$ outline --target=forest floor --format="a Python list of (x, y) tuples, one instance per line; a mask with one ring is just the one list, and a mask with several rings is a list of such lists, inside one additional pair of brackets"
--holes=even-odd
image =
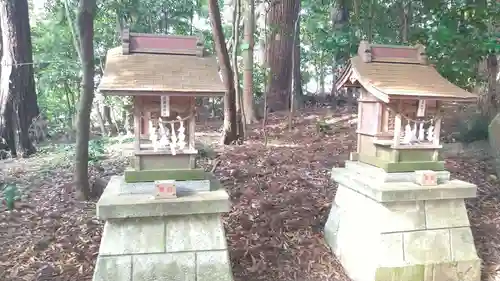
[[(219, 155), (215, 172), (229, 192), (232, 204), (231, 211), (223, 217), (227, 234), (235, 281), (274, 280), (278, 281), (301, 280), (306, 281), (349, 280), (325, 243), (322, 231), (337, 186), (328, 179), (331, 167), (341, 167), (351, 151), (355, 149), (355, 119), (350, 110), (346, 109), (330, 112), (324, 109), (297, 112), (293, 131), (288, 131), (286, 114), (274, 114), (269, 117), (267, 148), (263, 144), (263, 137), (260, 124), (248, 129), (248, 139), (243, 146), (218, 147), (214, 144), (220, 124), (202, 126), (205, 133), (202, 137), (212, 144)], [(74, 281), (91, 281), (98, 250), (103, 223), (95, 217), (95, 202), (80, 202), (74, 199), (71, 184), (73, 175), (71, 148), (62, 148), (55, 145), (43, 149), (39, 156), (23, 160), (3, 161), (0, 165), (4, 182), (14, 182), (26, 192), (14, 211), (0, 210), (0, 281)], [(499, 183), (494, 175), (486, 148), (480, 144), (471, 146), (449, 145), (445, 150), (447, 165), (454, 177), (475, 183), (479, 188), (479, 198), (468, 200), (467, 205), (478, 251), (484, 262), (483, 281), (500, 280), (500, 235), (500, 202)], [(109, 144), (107, 158), (91, 169), (92, 177), (108, 178), (112, 175), (122, 173), (127, 163), (120, 151), (120, 144)], [(317, 127), (318, 119), (330, 123), (331, 130), (319, 133)]]

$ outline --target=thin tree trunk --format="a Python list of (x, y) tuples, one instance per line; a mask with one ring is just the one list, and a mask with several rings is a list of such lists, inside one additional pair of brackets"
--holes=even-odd
[[(290, 85), (291, 91), (290, 101), (289, 112), (289, 132), (293, 131), (292, 130), (293, 124), (293, 118), (295, 110), (295, 101), (297, 93), (296, 92), (295, 77), (294, 77), (296, 72), (294, 68), (299, 67), (299, 66), (295, 60), (295, 51), (296, 41), (298, 40), (297, 36), (298, 32), (297, 31), (300, 27), (299, 28), (299, 23), (300, 15), (298, 15), (295, 21), (294, 26), (294, 35), (293, 39), (294, 47), (294, 52), (292, 56), (292, 76), (290, 80), (291, 82), (291, 87)], [(297, 1), (296, 5), (300, 5), (300, 1)]]
[(400, 30), (401, 36), (400, 34), (401, 43), (405, 43), (404, 44), (408, 43), (410, 30), (411, 18), (411, 1), (406, 2), (405, 0), (401, 0), (400, 4), (401, 6), (401, 25)]
[(82, 86), (82, 93), (80, 96), (77, 125), (75, 171), (75, 182), (78, 198), (83, 199), (88, 199), (90, 194), (89, 180), (88, 175), (88, 148), (89, 136), (90, 116), (94, 95), (94, 50), (93, 46), (94, 12), (96, 8), (96, 4), (95, 0), (80, 0), (78, 14), (78, 28), (81, 45), (81, 58), (83, 71)]
[[(294, 84), (295, 100), (299, 101), (303, 95), (302, 84), (302, 75), (300, 67), (301, 56), (300, 37), (300, 27), (301, 17), (299, 13), (297, 20), (295, 34), (294, 45), (295, 43), (294, 50), (294, 63), (293, 67), (294, 75), (293, 73)], [(300, 1), (298, 1), (299, 9), (298, 7), (299, 12), (301, 8)]]
[(374, 0), (368, 0), (370, 1), (369, 4), (368, 18), (367, 37), (367, 41), (370, 43), (372, 43), (373, 39), (373, 8)]
[(497, 114), (500, 106), (500, 103), (498, 95), (498, 86), (497, 79), (499, 72), (499, 66), (498, 62), (497, 55), (493, 53), (488, 55), (486, 62), (487, 66), (488, 84), (488, 94), (487, 92), (488, 100), (488, 114), (492, 119)]
[(69, 6), (68, 0), (63, 0), (64, 5), (65, 9), (66, 19), (67, 19), (69, 28), (72, 36), (72, 40), (75, 50), (76, 51), (81, 64), (81, 54), (79, 38), (77, 36), (75, 30), (75, 25), (73, 19), (72, 20), (71, 10)]
[(255, 12), (255, 5), (254, 0), (244, 0), (244, 6), (243, 4), (244, 12), (244, 47), (242, 48), (243, 66), (243, 108), (246, 124), (250, 124), (257, 121), (254, 102), (253, 72), (253, 66), (254, 62), (253, 58), (254, 48), (255, 18), (254, 16)]
[(240, 37), (239, 30), (241, 15), (241, 0), (234, 0), (233, 25), (233, 65), (233, 69), (235, 89), (236, 103), (236, 116), (238, 135), (239, 139), (243, 140), (246, 130), (246, 123), (244, 120), (244, 111), (242, 99), (242, 95), (239, 83), (238, 53)]
[(117, 132), (117, 128), (114, 123), (111, 114), (111, 110), (110, 106), (106, 105), (104, 105), (103, 108), (103, 116), (105, 121), (108, 125), (110, 131), (110, 135), (113, 136), (117, 135), (118, 131)]
[(29, 20), (29, 8), (27, 0), (5, 0), (0, 2), (0, 16), (2, 36), (2, 63), (0, 89), (0, 134), (5, 140), (13, 156), (15, 155), (26, 157), (36, 152), (35, 148), (29, 137), (29, 130), (33, 120), (39, 115), (35, 86), (33, 66), (32, 47)]
[(235, 88), (236, 94), (236, 107), (237, 115), (240, 111), (240, 98), (241, 100), (239, 88), (238, 65), (238, 56), (239, 40), (240, 10), (239, 12), (240, 6), (240, 0), (233, 0), (232, 36), (232, 51), (231, 49), (232, 55), (232, 66), (234, 77)]
[(217, 0), (209, 0), (208, 5), (214, 43), (220, 67), (223, 82), (227, 91), (224, 97), (224, 129), (222, 138), (222, 142), (227, 145), (232, 143), (237, 140), (238, 136), (237, 134), (236, 113), (236, 100), (234, 80), (233, 73), (231, 68), (230, 59), (224, 37), (219, 6)]
[(107, 136), (108, 134), (105, 124), (103, 115), (100, 109), (100, 105), (96, 103), (95, 108), (97, 114), (97, 118), (98, 124), (100, 128), (101, 132), (103, 136)]

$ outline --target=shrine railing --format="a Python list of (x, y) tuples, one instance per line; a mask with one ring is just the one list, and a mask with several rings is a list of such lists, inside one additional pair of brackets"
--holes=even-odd
[[(152, 142), (153, 150), (156, 151), (167, 149), (175, 156), (178, 152), (184, 151), (186, 148), (190, 149), (194, 149), (193, 144), (189, 139), (195, 136), (188, 135), (188, 141), (186, 135), (186, 127), (189, 127), (189, 121), (194, 118), (193, 114), (183, 118), (178, 116), (176, 120), (167, 121), (163, 121), (161, 117), (158, 118), (158, 124), (156, 127), (150, 119), (149, 127), (150, 134), (149, 137)], [(176, 125), (179, 127), (176, 130)]]
[[(423, 144), (427, 143), (432, 145), (435, 141), (435, 134), (434, 129), (435, 129), (433, 120), (428, 121), (410, 121), (406, 124), (402, 133), (401, 132), (400, 141), (400, 145)], [(429, 123), (429, 127), (425, 128), (426, 123)]]
[(421, 118), (413, 119), (407, 116), (395, 112), (394, 117), (394, 125), (392, 129), (393, 130), (380, 132), (375, 135), (374, 143), (395, 148), (401, 147), (424, 148), (440, 148), (440, 136), (441, 114), (429, 118)]

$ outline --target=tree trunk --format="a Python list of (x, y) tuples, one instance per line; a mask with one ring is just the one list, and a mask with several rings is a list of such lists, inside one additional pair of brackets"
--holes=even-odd
[(13, 156), (21, 156), (26, 157), (36, 152), (35, 148), (29, 137), (29, 130), (32, 122), (39, 114), (35, 86), (33, 66), (32, 47), (29, 20), (29, 8), (27, 0), (5, 0), (0, 2), (0, 16), (2, 36), (2, 63), (0, 89), (0, 134), (5, 139), (5, 143), (9, 148)]
[(401, 23), (400, 30), (400, 39), (402, 44), (407, 44), (409, 39), (411, 20), (411, 1), (400, 0), (402, 1), (398, 4), (400, 4), (401, 14), (400, 19)]
[(250, 124), (257, 121), (255, 110), (255, 107), (253, 95), (253, 66), (254, 62), (253, 58), (255, 25), (255, 19), (254, 15), (255, 11), (255, 5), (254, 0), (244, 0), (243, 4), (244, 12), (244, 44), (242, 49), (243, 65), (243, 108), (246, 124)]
[(293, 46), (294, 27), (294, 23), (298, 15), (298, 6), (295, 2), (299, 0), (284, 0), (272, 2), (268, 16), (268, 21), (271, 28), (270, 35), (267, 39), (268, 41), (266, 53), (271, 75), (268, 90), (268, 107), (270, 111), (284, 110), (288, 108), (291, 89), (290, 88), (290, 78), (292, 74), (292, 67), (290, 58), (293, 54), (294, 44)]
[(117, 127), (115, 125), (113, 121), (113, 119), (111, 115), (111, 109), (109, 106), (105, 105), (103, 107), (103, 116), (105, 121), (108, 125), (109, 127), (109, 131), (111, 136), (116, 136), (118, 133)]
[[(293, 42), (294, 46), (292, 58), (292, 73), (290, 81), (291, 85), (290, 84), (291, 92), (290, 100), (289, 113), (289, 132), (292, 132), (293, 122), (293, 116), (295, 111), (296, 105), (296, 97), (297, 95), (295, 81), (295, 77), (294, 77), (296, 72), (295, 69), (300, 66), (299, 65), (295, 60), (295, 46), (297, 45), (296, 41), (298, 40), (297, 36), (298, 34), (297, 30), (301, 27), (299, 25), (300, 15), (298, 15), (294, 23), (294, 33)], [(300, 1), (297, 1), (296, 5), (300, 5)]]
[(101, 105), (97, 104), (96, 103), (95, 108), (97, 114), (98, 124), (100, 128), (101, 132), (103, 136), (107, 136), (108, 133), (106, 128), (103, 115), (101, 111), (100, 106)]
[(321, 52), (319, 57), (319, 61), (317, 67), (319, 79), (319, 93), (322, 97), (323, 96), (326, 94), (325, 91), (325, 70), (322, 52)]
[(494, 118), (497, 113), (500, 106), (497, 87), (498, 83), (497, 84), (497, 79), (499, 72), (499, 68), (497, 56), (493, 53), (488, 55), (486, 62), (487, 66), (488, 86), (488, 94), (487, 92), (489, 106), (488, 107), (487, 114), (491, 117), (489, 118)]
[(372, 43), (373, 39), (373, 12), (374, 0), (369, 0), (369, 5), (368, 10), (369, 8), (368, 15), (368, 19), (367, 32), (366, 30), (367, 36), (367, 41), (370, 43)]
[[(302, 75), (300, 67), (301, 54), (300, 41), (301, 43), (300, 36), (300, 24), (301, 18), (298, 14), (297, 19), (295, 34), (294, 49), (294, 59), (293, 61), (294, 65), (292, 66), (293, 70), (294, 87), (293, 92), (294, 90), (295, 105), (300, 107), (299, 101), (302, 100), (303, 95), (302, 84)], [(297, 4), (298, 7), (299, 12), (301, 8), (300, 0)]]
[(238, 50), (240, 46), (240, 35), (239, 30), (241, 18), (241, 0), (234, 0), (233, 21), (233, 55), (232, 60), (233, 74), (235, 87), (236, 105), (237, 136), (242, 140), (244, 137), (246, 130), (245, 122), (241, 120), (244, 119), (243, 113), (244, 109), (243, 108), (242, 93), (239, 82), (238, 54)]
[(223, 82), (227, 91), (224, 97), (224, 121), (222, 141), (226, 145), (232, 143), (238, 139), (236, 117), (236, 97), (233, 73), (231, 68), (230, 59), (225, 41), (222, 27), (220, 11), (217, 0), (209, 0), (208, 3), (209, 12), (212, 30), (214, 43), (218, 59)]
[(124, 124), (124, 130), (127, 135), (133, 135), (133, 127), (134, 119), (131, 105), (127, 104), (128, 105), (125, 105), (123, 109), (125, 113)]
[(78, 29), (81, 46), (81, 58), (83, 71), (82, 84), (82, 92), (80, 96), (79, 107), (77, 118), (76, 153), (75, 166), (75, 182), (78, 199), (88, 199), (90, 194), (88, 174), (88, 148), (89, 136), (90, 116), (94, 95), (94, 59), (93, 36), (93, 30), (94, 26), (93, 19), (96, 6), (95, 0), (80, 0), (78, 12)]

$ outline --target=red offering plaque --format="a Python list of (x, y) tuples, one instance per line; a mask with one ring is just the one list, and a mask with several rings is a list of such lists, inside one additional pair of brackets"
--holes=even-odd
[(175, 181), (173, 180), (164, 180), (160, 181), (155, 181), (156, 194), (156, 198), (176, 198), (176, 188)]
[(416, 182), (421, 185), (424, 186), (433, 186), (437, 185), (437, 173), (433, 171), (429, 170), (422, 170), (414, 172), (416, 173)]

